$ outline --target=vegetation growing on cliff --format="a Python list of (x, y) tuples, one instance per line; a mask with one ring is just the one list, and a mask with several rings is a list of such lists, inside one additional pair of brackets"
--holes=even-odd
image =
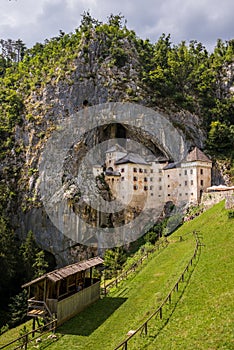
[[(234, 40), (224, 42), (219, 38), (213, 52), (209, 53), (201, 43), (196, 41), (183, 42), (175, 46), (170, 39), (170, 35), (163, 34), (155, 44), (137, 37), (134, 31), (128, 29), (121, 15), (110, 15), (107, 23), (102, 23), (96, 20), (87, 12), (83, 14), (80, 27), (75, 29), (75, 33), (66, 34), (60, 30), (59, 36), (46, 40), (44, 44), (36, 43), (31, 49), (26, 50), (23, 43), (10, 41), (7, 44), (13, 48), (8, 52), (13, 52), (15, 48), (19, 46), (17, 53), (4, 55), (2, 50), (0, 63), (1, 73), (0, 85), (1, 89), (1, 135), (2, 143), (0, 151), (5, 152), (13, 147), (14, 136), (14, 126), (31, 117), (27, 113), (26, 99), (29, 94), (48, 84), (55, 84), (62, 80), (72, 79), (72, 73), (75, 68), (75, 59), (84, 60), (88, 66), (94, 55), (100, 66), (105, 61), (110, 68), (116, 67), (120, 70), (134, 61), (135, 57), (139, 59), (138, 71), (142, 84), (150, 96), (149, 102), (153, 106), (168, 108), (187, 109), (199, 115), (208, 134), (208, 146), (210, 151), (219, 152), (230, 154), (230, 147), (234, 145), (233, 126), (234, 111), (233, 106), (234, 101), (233, 84)], [(224, 133), (225, 139), (215, 137), (220, 131)], [(135, 92), (128, 90), (130, 96)], [(90, 74), (92, 74), (92, 66), (90, 66)]]
[[(0, 67), (0, 157), (2, 164), (0, 170), (1, 181), (0, 196), (0, 266), (5, 284), (1, 286), (0, 295), (6, 295), (6, 290), (10, 290), (12, 295), (17, 292), (23, 278), (22, 273), (18, 275), (19, 263), (24, 256), (13, 250), (21, 245), (16, 239), (10, 221), (11, 213), (16, 212), (21, 203), (19, 199), (23, 196), (27, 203), (32, 202), (30, 190), (25, 183), (25, 178), (36, 175), (37, 169), (36, 157), (29, 158), (30, 152), (39, 155), (42, 141), (54, 127), (55, 102), (48, 99), (42, 100), (41, 96), (52, 87), (66, 88), (85, 79), (93, 80), (93, 87), (97, 83), (101, 71), (106, 74), (102, 83), (109, 93), (105, 101), (116, 100), (120, 97), (124, 101), (130, 101), (143, 104), (153, 108), (159, 107), (167, 111), (187, 110), (198, 115), (207, 134), (207, 150), (217, 158), (228, 159), (230, 172), (234, 177), (233, 151), (234, 147), (234, 92), (233, 87), (234, 75), (233, 71), (234, 59), (234, 39), (226, 42), (219, 39), (213, 52), (209, 53), (201, 43), (194, 41), (175, 45), (171, 42), (170, 35), (163, 34), (156, 43), (141, 39), (133, 31), (128, 29), (124, 20), (121, 16), (110, 15), (107, 23), (102, 23), (91, 17), (89, 13), (84, 13), (80, 26), (72, 33), (67, 34), (61, 31), (58, 36), (41, 43), (37, 43), (30, 49), (26, 49), (22, 41), (1, 40)], [(85, 72), (75, 70), (80, 63), (87, 68)], [(21, 195), (19, 189), (27, 187), (29, 193)], [(21, 131), (30, 130), (26, 137), (22, 137)], [(137, 77), (137, 85), (128, 83)], [(41, 256), (34, 257), (30, 264), (37, 259), (39, 264)], [(33, 140), (31, 149), (29, 142), (30, 136)], [(114, 92), (119, 89), (120, 93), (114, 96)], [(28, 169), (24, 165), (28, 161)]]

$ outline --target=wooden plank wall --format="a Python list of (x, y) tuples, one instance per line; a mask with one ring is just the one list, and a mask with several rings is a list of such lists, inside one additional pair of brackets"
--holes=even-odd
[(57, 324), (59, 325), (61, 324), (83, 310), (86, 307), (94, 302), (100, 298), (100, 281), (84, 289), (73, 295), (58, 302), (57, 307)]

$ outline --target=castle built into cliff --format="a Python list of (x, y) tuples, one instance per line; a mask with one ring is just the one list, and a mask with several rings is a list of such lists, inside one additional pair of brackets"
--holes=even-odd
[[(200, 202), (202, 194), (211, 186), (211, 174), (212, 162), (201, 150), (196, 147), (191, 151), (187, 155), (181, 162), (177, 163), (170, 162), (166, 157), (156, 157), (152, 155), (144, 156), (131, 152), (126, 151), (122, 146), (117, 144), (106, 151), (105, 172), (105, 181), (107, 182), (112, 193), (115, 198), (127, 203), (134, 207), (140, 207), (145, 206), (148, 208), (152, 208), (170, 201), (179, 206), (184, 203), (197, 204)], [(95, 167), (95, 175), (99, 175), (104, 169), (100, 167)]]

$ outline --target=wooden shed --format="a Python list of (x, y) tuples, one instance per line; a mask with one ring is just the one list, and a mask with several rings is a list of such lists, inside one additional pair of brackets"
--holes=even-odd
[(53, 271), (46, 274), (23, 285), (22, 288), (28, 288), (28, 310), (27, 315), (36, 318), (41, 317), (48, 321), (53, 317), (57, 318), (57, 324), (59, 325), (74, 316), (86, 307), (100, 298), (100, 280), (93, 277), (92, 271), (94, 267), (103, 263), (103, 259), (99, 257), (96, 257), (91, 259), (73, 264)]

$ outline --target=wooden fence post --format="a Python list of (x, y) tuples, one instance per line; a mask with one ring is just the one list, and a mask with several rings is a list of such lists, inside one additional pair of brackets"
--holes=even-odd
[(147, 335), (148, 331), (147, 326), (147, 321), (144, 326), (145, 331), (145, 335)]
[(161, 306), (159, 310), (160, 318), (161, 320), (162, 318), (162, 308)]
[(171, 305), (171, 292), (168, 297), (169, 302)]
[(24, 349), (27, 350), (28, 340), (28, 334), (25, 335), (25, 340)]

